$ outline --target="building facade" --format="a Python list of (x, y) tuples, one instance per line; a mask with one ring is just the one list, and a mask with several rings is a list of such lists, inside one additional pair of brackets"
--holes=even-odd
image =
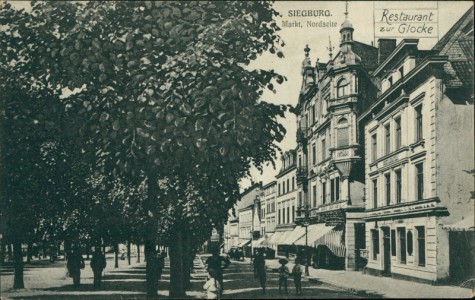
[(291, 150), (284, 153), (281, 158), (282, 166), (279, 172), (276, 176), (276, 190), (277, 194), (275, 200), (276, 209), (275, 210), (275, 229), (274, 233), (267, 243), (272, 249), (276, 250), (278, 255), (284, 255), (293, 251), (291, 248), (292, 243), (287, 241), (292, 234), (295, 227), (295, 222), (297, 203), (296, 163), (296, 150)]
[(376, 97), (378, 89), (372, 81), (368, 73), (377, 67), (378, 48), (358, 42), (353, 39), (354, 29), (347, 17), (340, 28), (340, 47), (334, 59), (332, 53), (333, 47), (329, 44), (330, 60), (326, 63), (317, 62), (314, 67), (309, 57), (310, 49), (305, 47), (305, 58), (302, 64), (302, 86), (297, 107), (297, 140), (298, 144), (297, 153), (298, 164), (297, 168), (299, 211), (299, 221), (310, 221), (308, 243), (317, 248), (317, 265), (324, 267), (338, 267), (356, 270), (359, 250), (365, 248), (365, 235), (363, 215), (364, 207), (364, 175), (357, 171), (362, 168), (363, 162), (362, 150), (357, 119), (359, 115)]
[(261, 200), (263, 204), (261, 202), (261, 210), (263, 218), (263, 222), (265, 222), (265, 226), (262, 226), (263, 230), (261, 230), (262, 236), (268, 237), (275, 232), (276, 222), (276, 205), (277, 185), (277, 181), (273, 181), (263, 186), (263, 195), (261, 196)]
[[(461, 267), (459, 259), (450, 252), (462, 253), (463, 241), (449, 238), (450, 232), (446, 227), (461, 221), (466, 217), (471, 218), (473, 226), (473, 176), (469, 172), (474, 167), (473, 88), (473, 9), (470, 9), (430, 51), (418, 50), (418, 40), (412, 39), (403, 40), (396, 46), (396, 41), (386, 41), (394, 44), (393, 50), (373, 73), (374, 79), (380, 86), (380, 95), (367, 111), (360, 116), (360, 126), (364, 128), (366, 199), (366, 242), (368, 253), (367, 269), (370, 273), (383, 274), (429, 282), (441, 281), (452, 276), (459, 276), (468, 266)], [(473, 277), (473, 255), (466, 256), (474, 250), (466, 246), (466, 252), (463, 264), (469, 264)]]

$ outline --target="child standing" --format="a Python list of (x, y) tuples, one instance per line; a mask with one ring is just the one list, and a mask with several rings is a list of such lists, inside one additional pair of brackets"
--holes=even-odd
[(296, 294), (298, 294), (302, 295), (301, 281), (302, 273), (302, 268), (300, 264), (300, 260), (296, 260), (296, 262), (293, 268), (292, 273), (292, 274), (294, 278), (294, 282), (296, 290)]
[(289, 262), (288, 261), (284, 259), (280, 259), (279, 262), (281, 265), (278, 270), (279, 272), (279, 293), (280, 295), (282, 291), (281, 290), (283, 285), (285, 292), (285, 294), (288, 294), (287, 284), (287, 280), (290, 273), (289, 268), (285, 265)]
[(220, 294), (221, 288), (220, 283), (218, 279), (216, 278), (217, 276), (216, 271), (210, 268), (209, 273), (208, 279), (203, 288), (208, 291), (207, 292), (207, 299), (221, 299), (221, 292)]

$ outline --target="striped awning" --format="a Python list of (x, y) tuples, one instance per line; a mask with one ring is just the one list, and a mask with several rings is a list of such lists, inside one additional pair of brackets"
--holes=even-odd
[(280, 240), (282, 236), (285, 233), (283, 232), (275, 232), (270, 238), (269, 240), (268, 238), (267, 244), (270, 245), (277, 245), (279, 240)]
[(280, 243), (278, 244), (286, 245), (290, 245), (295, 244), (296, 241), (305, 235), (305, 227), (300, 226), (296, 226), (293, 231), (290, 231), (289, 235), (288, 233), (285, 239), (282, 239)]
[[(327, 226), (323, 223), (319, 223), (321, 224), (313, 224), (309, 226), (308, 225), (307, 238), (307, 244), (308, 246), (312, 246), (316, 243), (315, 242), (334, 228), (334, 226)], [(306, 244), (305, 230), (304, 233), (300, 238), (296, 240), (294, 244), (296, 245), (305, 246)]]
[(263, 237), (257, 240), (253, 240), (252, 243), (252, 247), (255, 248), (264, 247), (263, 243), (265, 240), (265, 238)]
[(250, 243), (251, 241), (252, 240), (248, 240), (244, 241), (238, 244), (238, 247), (243, 247)]
[(335, 255), (341, 257), (345, 257), (346, 248), (345, 245), (343, 231), (342, 229), (338, 230), (334, 228), (319, 238), (314, 242), (315, 247), (318, 247), (320, 245), (324, 245), (328, 247)]

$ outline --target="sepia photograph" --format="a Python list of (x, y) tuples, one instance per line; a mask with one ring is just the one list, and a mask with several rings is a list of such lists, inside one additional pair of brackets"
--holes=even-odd
[(409, 299), (475, 298), (475, 138), (474, 105), (474, 3), (470, 1), (40, 1), (0, 0), (0, 300), (21, 299), (362, 299), (404, 298)]

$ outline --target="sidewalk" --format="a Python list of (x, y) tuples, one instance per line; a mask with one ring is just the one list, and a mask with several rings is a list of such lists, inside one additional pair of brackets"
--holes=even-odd
[[(475, 294), (471, 289), (452, 286), (435, 286), (428, 284), (423, 284), (410, 281), (394, 279), (389, 277), (382, 277), (365, 274), (358, 271), (331, 270), (319, 269), (315, 269), (309, 266), (309, 276), (308, 280), (311, 282), (319, 282), (349, 290), (358, 294), (377, 294), (386, 298), (473, 298)], [(277, 258), (272, 260), (266, 260), (267, 267), (277, 272), (279, 265)], [(294, 265), (293, 261), (287, 264), (290, 270)]]

